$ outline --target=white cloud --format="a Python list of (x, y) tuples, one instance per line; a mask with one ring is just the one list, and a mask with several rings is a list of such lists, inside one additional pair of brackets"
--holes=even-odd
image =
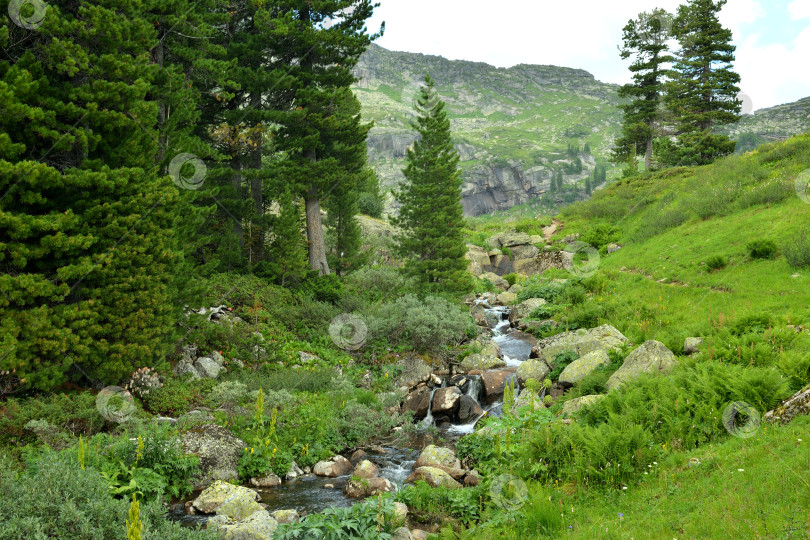
[(790, 14), (792, 20), (798, 20), (806, 18), (810, 18), (810, 0), (796, 0), (788, 5), (788, 11)]
[[(438, 55), (448, 58), (485, 62), (502, 68), (520, 64), (547, 64), (585, 69), (602, 81), (620, 84), (629, 81), (628, 62), (620, 60), (618, 49), (624, 25), (640, 13), (658, 6), (673, 12), (685, 0), (623, 0), (619, 2), (600, 0), (582, 0), (557, 2), (529, 0), (379, 0), (381, 4), (368, 28), (375, 32), (383, 19), (386, 23), (386, 35), (377, 43), (388, 49)], [(790, 41), (795, 34), (782, 31), (780, 45), (764, 44), (757, 34), (774, 29), (764, 26), (790, 22), (784, 4), (779, 5), (771, 0), (729, 0), (720, 15), (722, 23), (732, 29), (738, 49), (735, 65), (743, 78), (742, 89), (752, 97), (755, 109), (810, 96), (810, 84), (802, 67), (810, 56), (804, 32), (794, 43)], [(791, 6), (791, 14), (802, 14), (810, 0), (796, 0)]]

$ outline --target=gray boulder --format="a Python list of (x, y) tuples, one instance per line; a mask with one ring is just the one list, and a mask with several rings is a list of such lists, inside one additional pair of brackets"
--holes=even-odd
[(608, 380), (605, 386), (609, 391), (629, 381), (636, 379), (642, 374), (661, 374), (669, 372), (678, 363), (674, 354), (661, 342), (651, 340), (644, 343), (629, 354), (622, 365)]
[(213, 424), (208, 424), (180, 434), (184, 452), (196, 455), (200, 458), (200, 473), (194, 480), (194, 489), (202, 489), (217, 480), (233, 481), (239, 479), (237, 470), (238, 462), (246, 445), (244, 441), (236, 437), (223, 427)]
[(590, 374), (599, 367), (610, 364), (610, 359), (608, 353), (603, 349), (599, 349), (586, 354), (568, 365), (561, 373), (559, 379), (559, 383), (567, 387), (573, 386)]
[(224, 368), (210, 357), (202, 357), (197, 359), (194, 365), (200, 376), (215, 379)]
[(699, 353), (704, 340), (699, 337), (686, 337), (684, 344), (684, 354), (689, 355)]
[(596, 402), (605, 397), (604, 395), (598, 394), (596, 395), (589, 395), (583, 396), (569, 400), (563, 403), (562, 414), (565, 416), (570, 416), (577, 412), (581, 409)]

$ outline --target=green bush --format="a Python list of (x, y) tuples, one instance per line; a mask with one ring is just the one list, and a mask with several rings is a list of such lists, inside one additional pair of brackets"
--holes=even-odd
[(205, 399), (216, 384), (216, 380), (204, 378), (196, 380), (192, 379), (185, 381), (175, 377), (169, 377), (164, 382), (163, 386), (152, 391), (143, 398), (145, 407), (151, 412), (155, 414), (179, 416), (187, 412), (192, 408), (203, 404)]
[(273, 536), (277, 540), (342, 540), (348, 538), (373, 538), (377, 540), (389, 540), (393, 538), (393, 531), (401, 524), (395, 516), (395, 509), (392, 499), (383, 496), (379, 501), (374, 498), (347, 508), (328, 508), (322, 512), (309, 515), (299, 522), (291, 524), (281, 524)]
[(810, 241), (805, 231), (802, 231), (785, 244), (782, 250), (786, 259), (791, 266), (798, 268), (806, 268), (810, 267)]
[(324, 302), (332, 304), (336, 304), (340, 299), (343, 293), (343, 284), (340, 279), (336, 274), (329, 274), (327, 275), (316, 275), (308, 278), (303, 284), (301, 289), (315, 300), (319, 302)]
[(503, 276), (503, 279), (506, 280), (510, 287), (514, 285), (517, 279), (517, 274), (513, 273), (510, 273)]
[(396, 493), (396, 500), (407, 505), (410, 510), (417, 512), (431, 514), (439, 516), (451, 516), (467, 524), (477, 522), (480, 518), (482, 510), (482, 503), (488, 499), (488, 494), (483, 485), (471, 488), (459, 489), (450, 489), (442, 487), (435, 488), (420, 480), (413, 486), (408, 486)]
[(573, 351), (570, 351), (557, 355), (551, 365), (553, 369), (547, 377), (553, 381), (558, 380), (561, 373), (571, 363), (579, 358), (579, 354)]
[[(74, 453), (46, 451), (40, 456), (36, 465), (21, 473), (13, 469), (12, 464), (0, 456), (0, 538), (11, 540), (43, 540), (52, 538), (62, 540), (117, 539), (126, 537), (125, 524), (130, 504), (128, 500), (116, 499), (110, 496), (107, 483), (93, 467), (81, 469)], [(165, 510), (159, 500), (141, 504), (141, 517), (143, 524), (143, 539), (151, 540), (219, 539), (214, 532), (187, 529), (165, 518)]]
[(706, 265), (709, 271), (714, 271), (719, 270), (727, 266), (727, 261), (724, 257), (717, 255), (711, 257), (706, 261)]
[(384, 204), (382, 199), (371, 193), (364, 192), (359, 194), (357, 202), (357, 208), (359, 213), (375, 218), (380, 218), (384, 209)]
[(373, 342), (404, 346), (417, 352), (436, 351), (464, 336), (472, 320), (461, 308), (439, 297), (429, 296), (422, 300), (411, 293), (391, 302), (384, 303), (370, 310), (365, 317), (369, 335)]
[(756, 240), (747, 244), (746, 248), (747, 248), (749, 255), (753, 259), (775, 259), (778, 253), (778, 248), (775, 242), (768, 240)]
[(82, 435), (88, 437), (101, 431), (105, 424), (105, 420), (96, 408), (96, 398), (91, 392), (78, 392), (69, 394), (54, 394), (46, 396), (19, 399), (11, 397), (2, 404), (3, 411), (0, 415), (0, 443), (4, 446), (12, 445), (21, 446), (36, 441), (36, 433), (25, 428), (26, 424), (33, 420), (44, 421), (74, 436)]
[(580, 240), (598, 249), (618, 240), (619, 234), (619, 230), (615, 226), (604, 224), (600, 224), (585, 231)]

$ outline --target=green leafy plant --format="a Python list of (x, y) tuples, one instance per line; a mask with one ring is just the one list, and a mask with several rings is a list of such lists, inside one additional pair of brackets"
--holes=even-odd
[(717, 255), (709, 257), (706, 261), (706, 266), (710, 272), (713, 271), (719, 270), (727, 266), (727, 261), (724, 257)]
[(777, 257), (778, 253), (778, 248), (775, 242), (771, 240), (756, 240), (747, 244), (746, 249), (748, 250), (749, 256), (753, 259), (773, 259)]

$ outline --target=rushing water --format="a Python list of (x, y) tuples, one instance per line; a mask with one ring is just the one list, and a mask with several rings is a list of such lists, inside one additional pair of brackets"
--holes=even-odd
[[(319, 512), (330, 507), (347, 507), (358, 501), (344, 497), (342, 489), (351, 475), (335, 478), (327, 478), (305, 475), (272, 488), (258, 490), (262, 500), (270, 512), (282, 509), (295, 509), (302, 515)], [(486, 319), (492, 332), (493, 339), (500, 347), (508, 367), (518, 366), (530, 356), (532, 344), (512, 333), (509, 318), (509, 309), (505, 307), (490, 307), (485, 301), (479, 300), (479, 304), (483, 305)], [(411, 472), (419, 453), (418, 449), (386, 447), (386, 453), (368, 454), (363, 459), (368, 459), (379, 467), (380, 476), (389, 480), (399, 489)], [(503, 407), (502, 400), (489, 404), (481, 401), (483, 386), (480, 376), (471, 376), (464, 393), (478, 401), (487, 414), (500, 417)], [(169, 517), (189, 526), (204, 524), (210, 516), (186, 515), (178, 505)], [(480, 416), (471, 422), (449, 426), (443, 433), (453, 439), (473, 432)], [(433, 424), (433, 416), (430, 410), (419, 425), (424, 428)], [(429, 404), (432, 409), (433, 396), (437, 388), (431, 391)]]

